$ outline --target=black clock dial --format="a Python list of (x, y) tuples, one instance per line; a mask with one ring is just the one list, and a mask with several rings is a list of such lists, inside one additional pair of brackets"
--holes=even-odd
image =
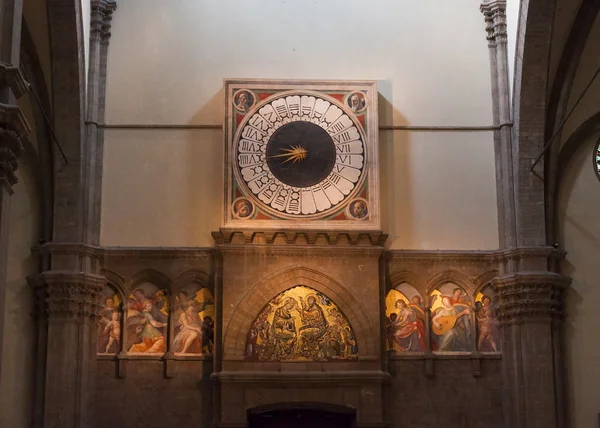
[(269, 140), (266, 147), (266, 158), (269, 168), (274, 176), (282, 182), (292, 187), (303, 188), (313, 186), (323, 181), (331, 172), (336, 162), (336, 150), (332, 137), (321, 127), (311, 122), (297, 121), (283, 125), (275, 131)]

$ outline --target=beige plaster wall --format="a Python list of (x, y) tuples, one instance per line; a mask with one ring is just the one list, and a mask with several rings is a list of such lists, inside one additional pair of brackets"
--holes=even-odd
[(569, 402), (572, 428), (592, 428), (597, 426), (599, 409), (597, 391), (600, 380), (600, 349), (595, 340), (600, 334), (600, 325), (596, 322), (600, 295), (600, 265), (597, 260), (600, 249), (600, 184), (593, 170), (592, 153), (595, 142), (600, 135), (596, 134), (583, 143), (572, 160), (561, 187), (558, 203), (558, 229), (560, 241), (568, 253), (564, 266), (564, 273), (572, 277), (573, 281), (567, 297), (566, 346)]
[[(590, 33), (580, 61), (577, 70), (569, 99), (568, 109), (567, 112), (571, 111), (592, 80), (600, 64), (600, 58), (597, 53), (600, 48), (600, 16), (599, 14)], [(599, 111), (600, 99), (600, 79), (596, 78), (576, 107), (568, 121), (565, 124), (562, 134), (562, 142), (566, 142), (568, 136), (572, 134), (580, 125)]]
[[(286, 2), (267, 0), (244, 2), (230, 0), (217, 2), (182, 0), (175, 4), (154, 0), (121, 0), (113, 22), (109, 59), (106, 123), (111, 124), (217, 125), (222, 123), (222, 78), (233, 77), (262, 78), (374, 79), (379, 81), (381, 125), (443, 126), (479, 126), (492, 124), (489, 60), (484, 21), (477, 2), (462, 0), (447, 2), (395, 0)], [(219, 226), (222, 188), (222, 134), (215, 130), (178, 131), (170, 130), (106, 130), (101, 244), (106, 245), (162, 245), (167, 246), (212, 245), (210, 232)], [(391, 234), (389, 245), (393, 248), (486, 248), (497, 248), (498, 242), (492, 132), (431, 132), (386, 131), (381, 134), (384, 229)]]
[(16, 186), (10, 204), (7, 282), (5, 316), (0, 325), (4, 330), (4, 344), (0, 380), (0, 427), (23, 428), (31, 426), (33, 399), (33, 387), (35, 343), (35, 323), (32, 317), (34, 306), (34, 295), (25, 278), (29, 275), (36, 273), (36, 262), (31, 254), (31, 246), (36, 244), (39, 231), (39, 198), (30, 161), (26, 158), (21, 160), (18, 171), (19, 182)]
[[(572, 142), (578, 147), (570, 161), (561, 182), (557, 202), (557, 234), (560, 245), (568, 252), (564, 267), (564, 273), (572, 277), (573, 281), (567, 297), (567, 311), (566, 336), (568, 393), (571, 420), (569, 426), (575, 428), (592, 428), (597, 426), (600, 409), (598, 402), (597, 386), (600, 382), (600, 349), (593, 339), (600, 334), (600, 326), (595, 322), (600, 295), (598, 254), (600, 250), (600, 183), (594, 172), (593, 150), (600, 133), (596, 132), (583, 141)], [(594, 74), (600, 63), (597, 53), (600, 46), (600, 18), (597, 18), (587, 43), (578, 68), (569, 102), (569, 110), (573, 107)], [(596, 81), (590, 88), (565, 125), (561, 140), (564, 145), (571, 134), (588, 119), (598, 113), (600, 100), (600, 81)]]
[(85, 68), (84, 79), (86, 95), (87, 96), (87, 83), (88, 78), (89, 62), (89, 39), (90, 35), (91, 15), (91, 0), (81, 0), (82, 20), (84, 47), (84, 64)]

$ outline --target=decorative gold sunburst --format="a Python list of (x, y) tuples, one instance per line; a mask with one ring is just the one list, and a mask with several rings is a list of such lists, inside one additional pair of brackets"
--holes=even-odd
[(308, 154), (307, 149), (299, 145), (297, 146), (290, 146), (290, 149), (283, 149), (286, 153), (281, 154), (277, 155), (271, 156), (271, 158), (288, 158), (282, 163), (290, 162), (291, 160), (293, 164), (299, 161), (305, 160)]

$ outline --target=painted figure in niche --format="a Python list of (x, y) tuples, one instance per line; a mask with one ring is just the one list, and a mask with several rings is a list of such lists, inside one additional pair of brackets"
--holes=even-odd
[(115, 354), (120, 351), (121, 333), (121, 301), (117, 293), (111, 287), (106, 287), (103, 292), (103, 306), (99, 314), (97, 334), (97, 353), (102, 354)]
[[(422, 306), (422, 300), (415, 288), (408, 284), (404, 283), (389, 292), (386, 298), (386, 308), (387, 322), (386, 329), (388, 346), (388, 350), (399, 352), (423, 352), (425, 349), (425, 312)], [(412, 296), (411, 300), (407, 299), (407, 294)]]
[(253, 323), (247, 336), (246, 349), (246, 361), (322, 361), (355, 359), (358, 353), (357, 344), (354, 334), (346, 318), (332, 301), (321, 293), (304, 286), (298, 286), (284, 292), (277, 296), (263, 308)]
[(234, 95), (234, 104), (236, 109), (243, 113), (248, 112), (254, 103), (254, 95), (250, 91), (246, 90), (241, 90)]
[(164, 290), (160, 290), (152, 284), (148, 283), (144, 283), (140, 285), (129, 295), (127, 303), (127, 323), (129, 348), (128, 352), (134, 354), (142, 353), (147, 354), (160, 354), (166, 352), (166, 330), (168, 323), (168, 302)]
[(350, 95), (347, 102), (353, 113), (357, 113), (362, 111), (366, 107), (366, 103), (365, 98), (363, 94), (359, 92), (355, 92)]
[(497, 318), (492, 304), (493, 300), (492, 294), (493, 292), (488, 286), (484, 291), (476, 296), (475, 310), (477, 323), (477, 332), (478, 336), (477, 343), (477, 349), (482, 352), (497, 352), (500, 350), (499, 346), (500, 342), (499, 337), (499, 331)]
[(433, 345), (434, 351), (445, 352), (465, 352), (471, 350), (471, 325), (470, 320), (471, 306), (471, 302), (469, 298), (460, 287), (457, 287), (453, 284), (443, 284), (438, 290), (434, 290), (431, 294), (431, 323), (434, 341)]
[(175, 318), (176, 322), (175, 327), (173, 345), (173, 351), (177, 354), (197, 354), (212, 353), (214, 338), (214, 300), (208, 288), (204, 287), (198, 289), (197, 286), (180, 292), (176, 295), (177, 308), (175, 314)]
[(369, 213), (368, 208), (367, 202), (363, 199), (355, 199), (350, 203), (349, 210), (351, 217), (356, 218), (354, 219), (361, 220), (366, 219)]
[(254, 212), (254, 208), (252, 204), (248, 199), (243, 198), (239, 198), (234, 201), (232, 211), (233, 209), (233, 214), (236, 218), (241, 219), (247, 219), (252, 216)]

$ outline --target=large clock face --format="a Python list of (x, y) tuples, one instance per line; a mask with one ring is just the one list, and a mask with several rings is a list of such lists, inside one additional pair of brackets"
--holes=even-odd
[(366, 148), (363, 130), (352, 113), (334, 99), (318, 93), (307, 92), (276, 94), (254, 108), (240, 125), (234, 142), (236, 165), (236, 174), (239, 180), (266, 211), (290, 218), (306, 218), (323, 217), (339, 209), (356, 195), (366, 175)]

